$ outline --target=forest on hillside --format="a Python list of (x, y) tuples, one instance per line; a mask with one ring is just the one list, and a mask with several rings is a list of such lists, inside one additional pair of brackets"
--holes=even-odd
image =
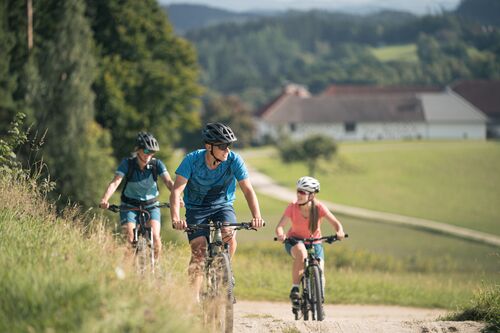
[[(363, 85), (445, 85), (460, 79), (500, 79), (500, 29), (497, 20), (493, 19), (491, 12), (499, 12), (497, 1), (485, 0), (464, 0), (455, 11), (422, 16), (417, 16), (407, 13), (386, 11), (363, 16), (332, 12), (314, 11), (305, 12), (291, 11), (275, 17), (263, 17), (242, 23), (228, 22), (188, 31), (184, 36), (196, 46), (202, 73), (202, 83), (215, 94), (235, 94), (254, 109), (264, 104), (280, 92), (282, 86), (289, 81), (307, 86), (314, 93), (320, 92), (331, 83)], [(372, 50), (396, 45), (413, 46), (416, 54), (413, 58), (384, 60), (377, 57)]]
[[(9, 134), (17, 136), (17, 130), (25, 131), (29, 128), (29, 143), (7, 155), (23, 162), (24, 167), (51, 178), (57, 184), (52, 196), (64, 204), (69, 200), (89, 206), (95, 205), (112, 177), (118, 161), (128, 156), (134, 148), (137, 132), (144, 130), (154, 133), (161, 144), (160, 158), (168, 158), (174, 146), (179, 144), (184, 132), (200, 127), (199, 112), (201, 89), (198, 83), (198, 65), (194, 49), (186, 40), (176, 36), (165, 14), (155, 0), (137, 1), (133, 0), (23, 1), (0, 0), (0, 153), (15, 146)], [(26, 116), (22, 127), (10, 134), (10, 122), (21, 113)], [(33, 166), (34, 160), (42, 163)]]

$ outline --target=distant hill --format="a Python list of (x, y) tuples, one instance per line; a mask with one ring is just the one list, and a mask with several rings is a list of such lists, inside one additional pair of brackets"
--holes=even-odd
[[(290, 15), (301, 15), (309, 11), (284, 10), (282, 11), (250, 11), (241, 13), (208, 6), (195, 4), (173, 4), (166, 6), (162, 6), (166, 12), (177, 33), (183, 35), (191, 30), (200, 29), (223, 23), (243, 23), (252, 20), (269, 17), (274, 17)], [(359, 6), (357, 11), (349, 10), (335, 11), (335, 12), (327, 10), (323, 11), (315, 10), (309, 12), (324, 13), (326, 18), (331, 18), (331, 14), (335, 13), (338, 17), (360, 21), (367, 20), (373, 23), (382, 23), (390, 21), (395, 24), (400, 24), (416, 18), (416, 15), (407, 12), (368, 7), (363, 7)]]
[(178, 34), (183, 34), (190, 30), (201, 28), (221, 23), (234, 22), (244, 22), (249, 20), (272, 15), (271, 13), (263, 12), (253, 12), (239, 13), (202, 5), (180, 4), (173, 4), (168, 6), (163, 6), (163, 7), (175, 29)]
[(484, 24), (489, 24), (493, 25), (500, 26), (500, 0), (463, 0), (455, 11), (458, 16), (467, 18), (478, 22)]

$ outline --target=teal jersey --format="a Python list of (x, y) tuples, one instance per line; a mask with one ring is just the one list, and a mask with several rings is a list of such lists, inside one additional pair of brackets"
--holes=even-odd
[(210, 170), (205, 162), (206, 149), (201, 149), (190, 153), (185, 157), (177, 169), (176, 174), (186, 178), (188, 181), (184, 191), (184, 201), (186, 208), (190, 209), (203, 208), (213, 208), (228, 205), (232, 205), (235, 199), (236, 183), (249, 177), (248, 172), (242, 158), (237, 154), (231, 151), (228, 156), (227, 160), (220, 163), (216, 169)]

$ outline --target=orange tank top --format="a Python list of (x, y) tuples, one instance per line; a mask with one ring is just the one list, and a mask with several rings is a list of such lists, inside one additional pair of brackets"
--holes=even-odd
[(323, 204), (316, 200), (316, 206), (318, 210), (318, 227), (316, 231), (311, 235), (309, 228), (309, 218), (305, 218), (302, 214), (300, 210), (300, 206), (295, 202), (289, 204), (284, 213), (284, 215), (290, 218), (292, 223), (291, 227), (287, 233), (287, 237), (306, 238), (311, 238), (309, 237), (317, 238), (321, 237), (321, 233), (320, 226), (322, 221), (322, 217), (326, 216), (327, 208)]

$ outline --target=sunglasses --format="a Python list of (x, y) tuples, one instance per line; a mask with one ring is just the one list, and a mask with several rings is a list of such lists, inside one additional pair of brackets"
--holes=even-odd
[(155, 153), (155, 151), (147, 149), (143, 149), (143, 153), (147, 155), (150, 155)]
[(215, 146), (221, 150), (227, 150), (225, 149), (230, 148), (231, 144), (232, 143), (223, 143), (219, 144), (213, 144), (213, 146)]
[(297, 193), (303, 195), (307, 195), (311, 193), (306, 191), (301, 190), (297, 190)]

